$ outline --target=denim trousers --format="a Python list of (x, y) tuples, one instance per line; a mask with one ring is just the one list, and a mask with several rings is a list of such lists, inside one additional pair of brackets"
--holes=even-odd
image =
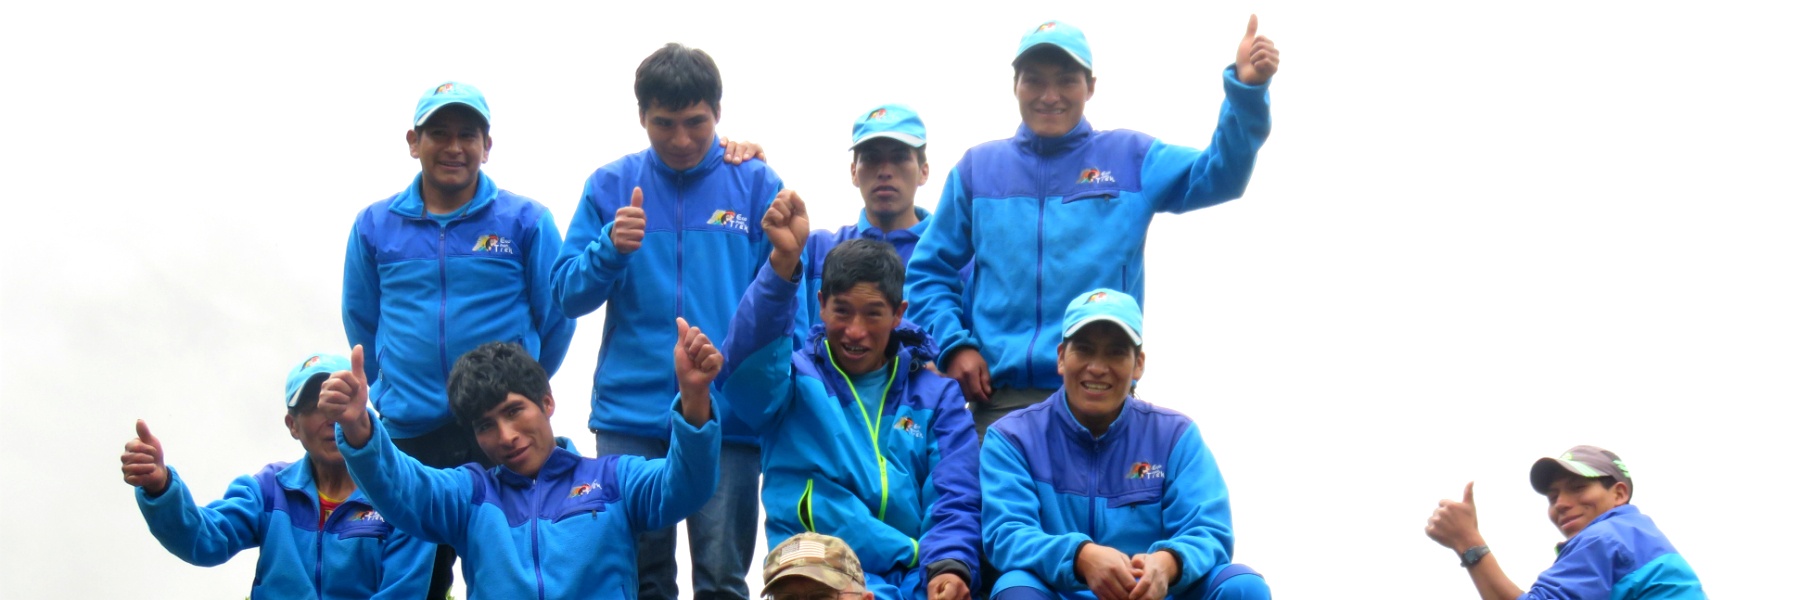
[[(701, 509), (686, 519), (695, 599), (747, 600), (749, 593), (745, 577), (755, 550), (759, 499), (760, 453), (757, 447), (727, 442), (721, 445), (719, 464), (720, 479), (713, 496)], [(639, 598), (649, 600), (676, 599), (678, 595), (675, 526), (640, 534), (637, 538), (638, 566), (640, 575)], [(596, 432), (597, 456), (619, 454), (661, 458), (667, 456), (669, 441)]]

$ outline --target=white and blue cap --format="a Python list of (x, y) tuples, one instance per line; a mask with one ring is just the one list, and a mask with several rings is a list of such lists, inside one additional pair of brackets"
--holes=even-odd
[(909, 107), (901, 104), (885, 104), (861, 115), (853, 125), (851, 150), (874, 138), (888, 138), (896, 140), (914, 148), (926, 146), (926, 135), (925, 128), (919, 115)]
[(1117, 324), (1124, 330), (1135, 346), (1142, 346), (1142, 311), (1136, 299), (1123, 292), (1102, 287), (1080, 295), (1070, 302), (1064, 316), (1062, 337), (1065, 341), (1085, 326), (1098, 322), (1109, 322)]
[(1049, 44), (1062, 50), (1068, 54), (1079, 64), (1091, 73), (1093, 69), (1092, 55), (1087, 40), (1081, 30), (1074, 26), (1065, 22), (1053, 20), (1042, 23), (1026, 33), (1021, 40), (1013, 63), (1016, 67), (1020, 59), (1029, 51), (1041, 45)]
[(303, 399), (309, 399), (315, 403), (321, 385), (332, 373), (351, 369), (351, 362), (346, 358), (339, 355), (320, 353), (309, 355), (290, 371), (287, 377), (285, 399), (285, 408), (294, 409), (304, 404)]
[(491, 118), (488, 106), (484, 96), (476, 87), (466, 84), (452, 81), (445, 82), (426, 91), (419, 101), (415, 112), (414, 127), (423, 126), (435, 112), (444, 107), (455, 104), (465, 105), (477, 112), (485, 123), (491, 124)]

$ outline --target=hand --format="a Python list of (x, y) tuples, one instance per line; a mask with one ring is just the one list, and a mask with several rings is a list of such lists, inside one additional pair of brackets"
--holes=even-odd
[(1254, 86), (1266, 84), (1278, 69), (1279, 53), (1273, 41), (1266, 37), (1256, 35), (1258, 24), (1257, 17), (1253, 14), (1250, 18), (1247, 31), (1238, 48), (1235, 62), (1237, 70), (1237, 76), (1241, 83)]
[(1160, 600), (1168, 596), (1168, 587), (1180, 573), (1180, 568), (1173, 554), (1167, 551), (1159, 551), (1153, 553), (1136, 555), (1132, 558), (1131, 566), (1139, 578), (1137, 584), (1130, 592), (1130, 600)]
[(1466, 484), (1463, 502), (1442, 499), (1428, 522), (1426, 533), (1431, 539), (1459, 554), (1474, 546), (1486, 545), (1479, 532), (1475, 504), (1473, 496), (1473, 481)]
[(969, 600), (971, 596), (970, 591), (963, 579), (958, 574), (945, 572), (931, 579), (928, 585), (928, 600)]
[(793, 189), (783, 189), (776, 197), (765, 212), (762, 221), (763, 230), (772, 247), (770, 262), (778, 274), (791, 281), (810, 230), (809, 219), (804, 201)]
[(1129, 600), (1131, 591), (1137, 584), (1130, 559), (1118, 550), (1095, 543), (1087, 543), (1082, 546), (1075, 563), (1076, 572), (1100, 600)]
[(992, 391), (989, 368), (987, 363), (978, 350), (972, 347), (962, 347), (953, 353), (946, 367), (945, 375), (958, 381), (967, 401), (985, 404), (991, 401)]
[(678, 317), (676, 322), (678, 329), (678, 341), (674, 349), (674, 357), (680, 391), (683, 414), (691, 424), (697, 426), (711, 418), (711, 402), (710, 385), (721, 370), (723, 363), (723, 356), (700, 329), (689, 325), (684, 318)]
[(169, 484), (170, 476), (164, 462), (163, 450), (159, 440), (150, 432), (146, 423), (141, 419), (136, 422), (137, 437), (128, 441), (125, 446), (121, 459), (122, 465), (121, 469), (125, 483), (144, 489), (146, 495), (153, 497), (158, 496), (166, 490)]
[(736, 165), (752, 159), (758, 159), (767, 161), (763, 148), (758, 144), (751, 142), (733, 142), (724, 136), (720, 136), (720, 145), (725, 149), (723, 160), (726, 164)]
[(353, 347), (350, 356), (351, 370), (335, 372), (321, 384), (316, 408), (329, 420), (338, 423), (342, 430), (345, 440), (353, 447), (363, 447), (373, 433), (367, 410), (369, 388), (364, 369), (364, 348), (360, 344)]
[(615, 214), (611, 232), (611, 240), (615, 248), (622, 254), (630, 254), (641, 247), (645, 234), (646, 217), (642, 208), (643, 200), (641, 187), (634, 187), (630, 205), (618, 209)]

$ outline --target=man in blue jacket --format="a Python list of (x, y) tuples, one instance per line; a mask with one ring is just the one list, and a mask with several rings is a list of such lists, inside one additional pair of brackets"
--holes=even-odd
[(353, 481), (335, 442), (334, 422), (318, 408), (320, 384), (334, 371), (349, 366), (340, 355), (309, 355), (289, 372), (284, 397), (288, 432), (307, 451), (298, 462), (276, 462), (233, 481), (223, 498), (199, 507), (175, 470), (165, 465), (162, 445), (142, 420), (137, 421), (137, 437), (129, 441), (121, 458), (124, 481), (136, 487), (137, 503), (153, 535), (171, 553), (190, 564), (216, 567), (247, 548), (260, 548), (250, 598), (295, 598), (415, 600), (428, 590), (436, 548), (390, 526)]
[[(926, 327), (943, 350), (937, 363), (947, 376), (958, 380), (975, 413), (978, 433), (1007, 412), (1042, 401), (1055, 389), (1056, 308), (1079, 291), (1103, 284), (1142, 298), (1144, 290), (1143, 256), (1148, 225), (1156, 212), (1187, 212), (1239, 197), (1247, 186), (1257, 151), (1269, 133), (1268, 83), (1279, 63), (1274, 43), (1257, 35), (1254, 15), (1233, 64), (1224, 71), (1225, 98), (1210, 146), (1205, 151), (1173, 145), (1135, 131), (1097, 131), (1083, 118), (1083, 108), (1095, 91), (1094, 63), (1084, 34), (1061, 20), (1042, 23), (1025, 35), (1014, 58), (1015, 94), (1023, 121), (1011, 139), (986, 143), (969, 150), (950, 172), (937, 210), (908, 266), (909, 320)], [(974, 265), (966, 299), (959, 269)]]
[(1142, 314), (1134, 298), (1117, 290), (1097, 289), (1075, 296), (1064, 312), (1056, 358), (1063, 385), (1044, 402), (1004, 417), (990, 428), (981, 451), (984, 550), (1000, 576), (993, 587), (996, 600), (1051, 597), (1248, 599), (1269, 597), (1269, 587), (1253, 570), (1231, 563), (1234, 541), (1227, 490), (1218, 467), (1191, 418), (1135, 398), (1134, 385), (1144, 374)]
[(1483, 600), (1650, 600), (1706, 599), (1695, 572), (1650, 519), (1630, 503), (1636, 489), (1629, 471), (1618, 455), (1599, 447), (1580, 445), (1555, 458), (1545, 457), (1535, 462), (1529, 474), (1533, 488), (1548, 499), (1548, 516), (1567, 539), (1556, 547), (1558, 554), (1551, 568), (1541, 573), (1529, 590), (1521, 590), (1504, 573), (1478, 530), (1472, 481), (1466, 486), (1463, 501), (1441, 500), (1425, 531), (1430, 538), (1457, 553)]
[(890, 244), (868, 239), (851, 239), (830, 250), (823, 260), (819, 323), (798, 350), (792, 336), (800, 254), (808, 225), (803, 202), (791, 191), (782, 192), (761, 222), (774, 250), (740, 303), (725, 345), (724, 392), (734, 400), (730, 409), (761, 433), (767, 539), (772, 546), (806, 531), (841, 537), (862, 561), (869, 591), (880, 599), (966, 599), (979, 584), (980, 504), (972, 423), (955, 383), (924, 367), (931, 357), (926, 336), (916, 327), (902, 323), (904, 268)]
[[(670, 423), (662, 404), (676, 389), (666, 348), (677, 336), (670, 324), (679, 316), (707, 331), (726, 331), (734, 307), (770, 250), (757, 223), (783, 183), (760, 159), (730, 164), (714, 133), (722, 96), (721, 76), (711, 57), (699, 50), (671, 43), (648, 56), (637, 69), (635, 92), (651, 148), (602, 166), (589, 177), (553, 275), (554, 295), (564, 313), (579, 318), (605, 305), (604, 333), (594, 376), (589, 427), (595, 432), (599, 453), (660, 457), (667, 451)], [(727, 411), (721, 415), (724, 439), (718, 495), (687, 521), (695, 598), (747, 598), (745, 578), (754, 552), (758, 458), (755, 433)], [(638, 546), (644, 572), (639, 595), (649, 598), (676, 598), (674, 530), (648, 531)]]
[(450, 375), (449, 392), (457, 419), (473, 431), (481, 448), (497, 466), (484, 470), (473, 464), (454, 469), (430, 469), (394, 447), (384, 425), (369, 418), (361, 347), (352, 349), (351, 370), (334, 373), (324, 386), (319, 405), (337, 424), (337, 443), (355, 480), (395, 526), (427, 541), (452, 545), (464, 559), (463, 573), (471, 598), (517, 598), (636, 597), (638, 574), (636, 553), (629, 549), (638, 533), (671, 525), (701, 506), (712, 494), (717, 477), (719, 433), (709, 388), (723, 360), (703, 332), (678, 321), (681, 336), (674, 349), (675, 375), (679, 389), (673, 412), (669, 458), (648, 460), (634, 456), (582, 457), (570, 450), (568, 440), (555, 438), (549, 421), (556, 407), (546, 373), (520, 345), (501, 342), (485, 343), (461, 357)]

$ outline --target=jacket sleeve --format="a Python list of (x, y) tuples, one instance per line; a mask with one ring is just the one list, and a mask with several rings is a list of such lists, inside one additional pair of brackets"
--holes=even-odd
[[(686, 518), (706, 504), (714, 493), (719, 478), (718, 465), (721, 443), (721, 426), (717, 412), (719, 404), (715, 399), (713, 403), (714, 418), (699, 427), (692, 426), (678, 412), (671, 416), (671, 429), (669, 451), (664, 459), (648, 459), (632, 456), (620, 456), (616, 467), (628, 517), (636, 532), (654, 531), (674, 524)], [(680, 406), (678, 396), (674, 406)]]
[(1180, 559), (1181, 575), (1169, 591), (1171, 596), (1184, 594), (1198, 584), (1211, 569), (1230, 562), (1233, 545), (1233, 534), (1227, 489), (1215, 461), (1199, 435), (1197, 427), (1190, 425), (1181, 433), (1170, 454), (1161, 506), (1167, 539), (1153, 543), (1148, 552), (1170, 550)]
[(926, 531), (921, 541), (921, 563), (929, 565), (945, 559), (961, 561), (968, 569), (971, 589), (980, 589), (979, 570), (982, 502), (978, 467), (979, 451), (976, 445), (972, 415), (963, 405), (964, 399), (958, 386), (945, 380), (932, 424), (931, 468), (925, 483), (928, 498)]
[(1612, 597), (1613, 585), (1621, 576), (1614, 570), (1623, 549), (1617, 540), (1601, 536), (1577, 536), (1566, 544), (1551, 567), (1543, 572), (1527, 591), (1521, 596), (1519, 600), (1602, 600)]
[(802, 347), (811, 334), (814, 325), (820, 322), (820, 314), (821, 306), (817, 296), (822, 288), (822, 272), (824, 256), (833, 248), (835, 239), (831, 231), (825, 230), (814, 230), (808, 237), (803, 248), (797, 270), (802, 276), (797, 288), (796, 308), (793, 328), (796, 348)]
[(379, 276), (373, 250), (365, 242), (360, 230), (363, 224), (360, 216), (358, 221), (353, 225), (347, 245), (342, 290), (342, 318), (349, 346), (364, 345), (364, 369), (369, 381), (374, 382), (380, 379), (379, 350), (376, 345), (381, 299)]
[(263, 539), (262, 498), (256, 479), (248, 475), (238, 477), (230, 485), (224, 497), (203, 507), (195, 505), (189, 491), (173, 467), (169, 467), (169, 486), (158, 497), (149, 497), (140, 486), (135, 491), (137, 503), (154, 537), (172, 554), (190, 564), (207, 567), (219, 565), (246, 548), (259, 547)]
[(546, 208), (539, 216), (528, 258), (526, 287), (532, 320), (539, 339), (539, 355), (537, 359), (549, 376), (554, 376), (564, 359), (575, 330), (575, 322), (564, 315), (553, 294), (552, 285), (555, 261), (562, 247), (561, 237), (551, 212)]
[(980, 342), (969, 329), (963, 302), (961, 271), (973, 258), (973, 241), (971, 237), (972, 207), (965, 180), (962, 174), (966, 160), (949, 173), (938, 207), (907, 264), (905, 294), (910, 303), (906, 319), (925, 328), (938, 343), (941, 351), (936, 361), (943, 365), (947, 356), (963, 346), (981, 349)]
[(383, 547), (381, 574), (378, 590), (370, 600), (414, 600), (421, 597), (429, 591), (438, 547), (415, 538), (396, 527)]
[(465, 549), (467, 526), (473, 510), (474, 485), (471, 472), (463, 468), (439, 469), (427, 467), (399, 450), (392, 442), (381, 421), (371, 418), (373, 432), (368, 442), (361, 449), (351, 447), (344, 438), (341, 426), (337, 427), (337, 444), (354, 482), (389, 523), (416, 538), (432, 544), (447, 544)]
[(599, 205), (602, 173), (597, 173), (585, 183), (583, 196), (572, 219), (568, 234), (554, 263), (552, 275), (552, 293), (557, 306), (566, 317), (573, 318), (588, 314), (604, 304), (617, 289), (628, 263), (629, 255), (620, 253), (613, 245), (611, 239), (612, 215), (603, 213)]
[(1224, 71), (1225, 97), (1209, 147), (1201, 150), (1155, 141), (1145, 155), (1141, 177), (1147, 195), (1154, 200), (1156, 211), (1180, 213), (1207, 207), (1240, 197), (1249, 183), (1258, 150), (1270, 133), (1270, 115), (1267, 83), (1260, 86), (1245, 85), (1237, 79), (1235, 64)]
[(1023, 456), (1012, 440), (998, 429), (990, 428), (981, 447), (982, 530), (983, 548), (995, 569), (1001, 573), (1021, 570), (1031, 573), (1057, 592), (1086, 588), (1076, 578), (1074, 566), (1077, 553), (1083, 543), (1093, 540), (1081, 532), (1056, 535), (1045, 532), (1040, 516), (1041, 502)]
[(796, 390), (793, 380), (792, 356), (795, 344), (792, 335), (797, 284), (784, 280), (765, 263), (739, 302), (722, 349), (725, 361), (717, 378), (735, 416), (759, 432), (775, 419), (791, 402)]

